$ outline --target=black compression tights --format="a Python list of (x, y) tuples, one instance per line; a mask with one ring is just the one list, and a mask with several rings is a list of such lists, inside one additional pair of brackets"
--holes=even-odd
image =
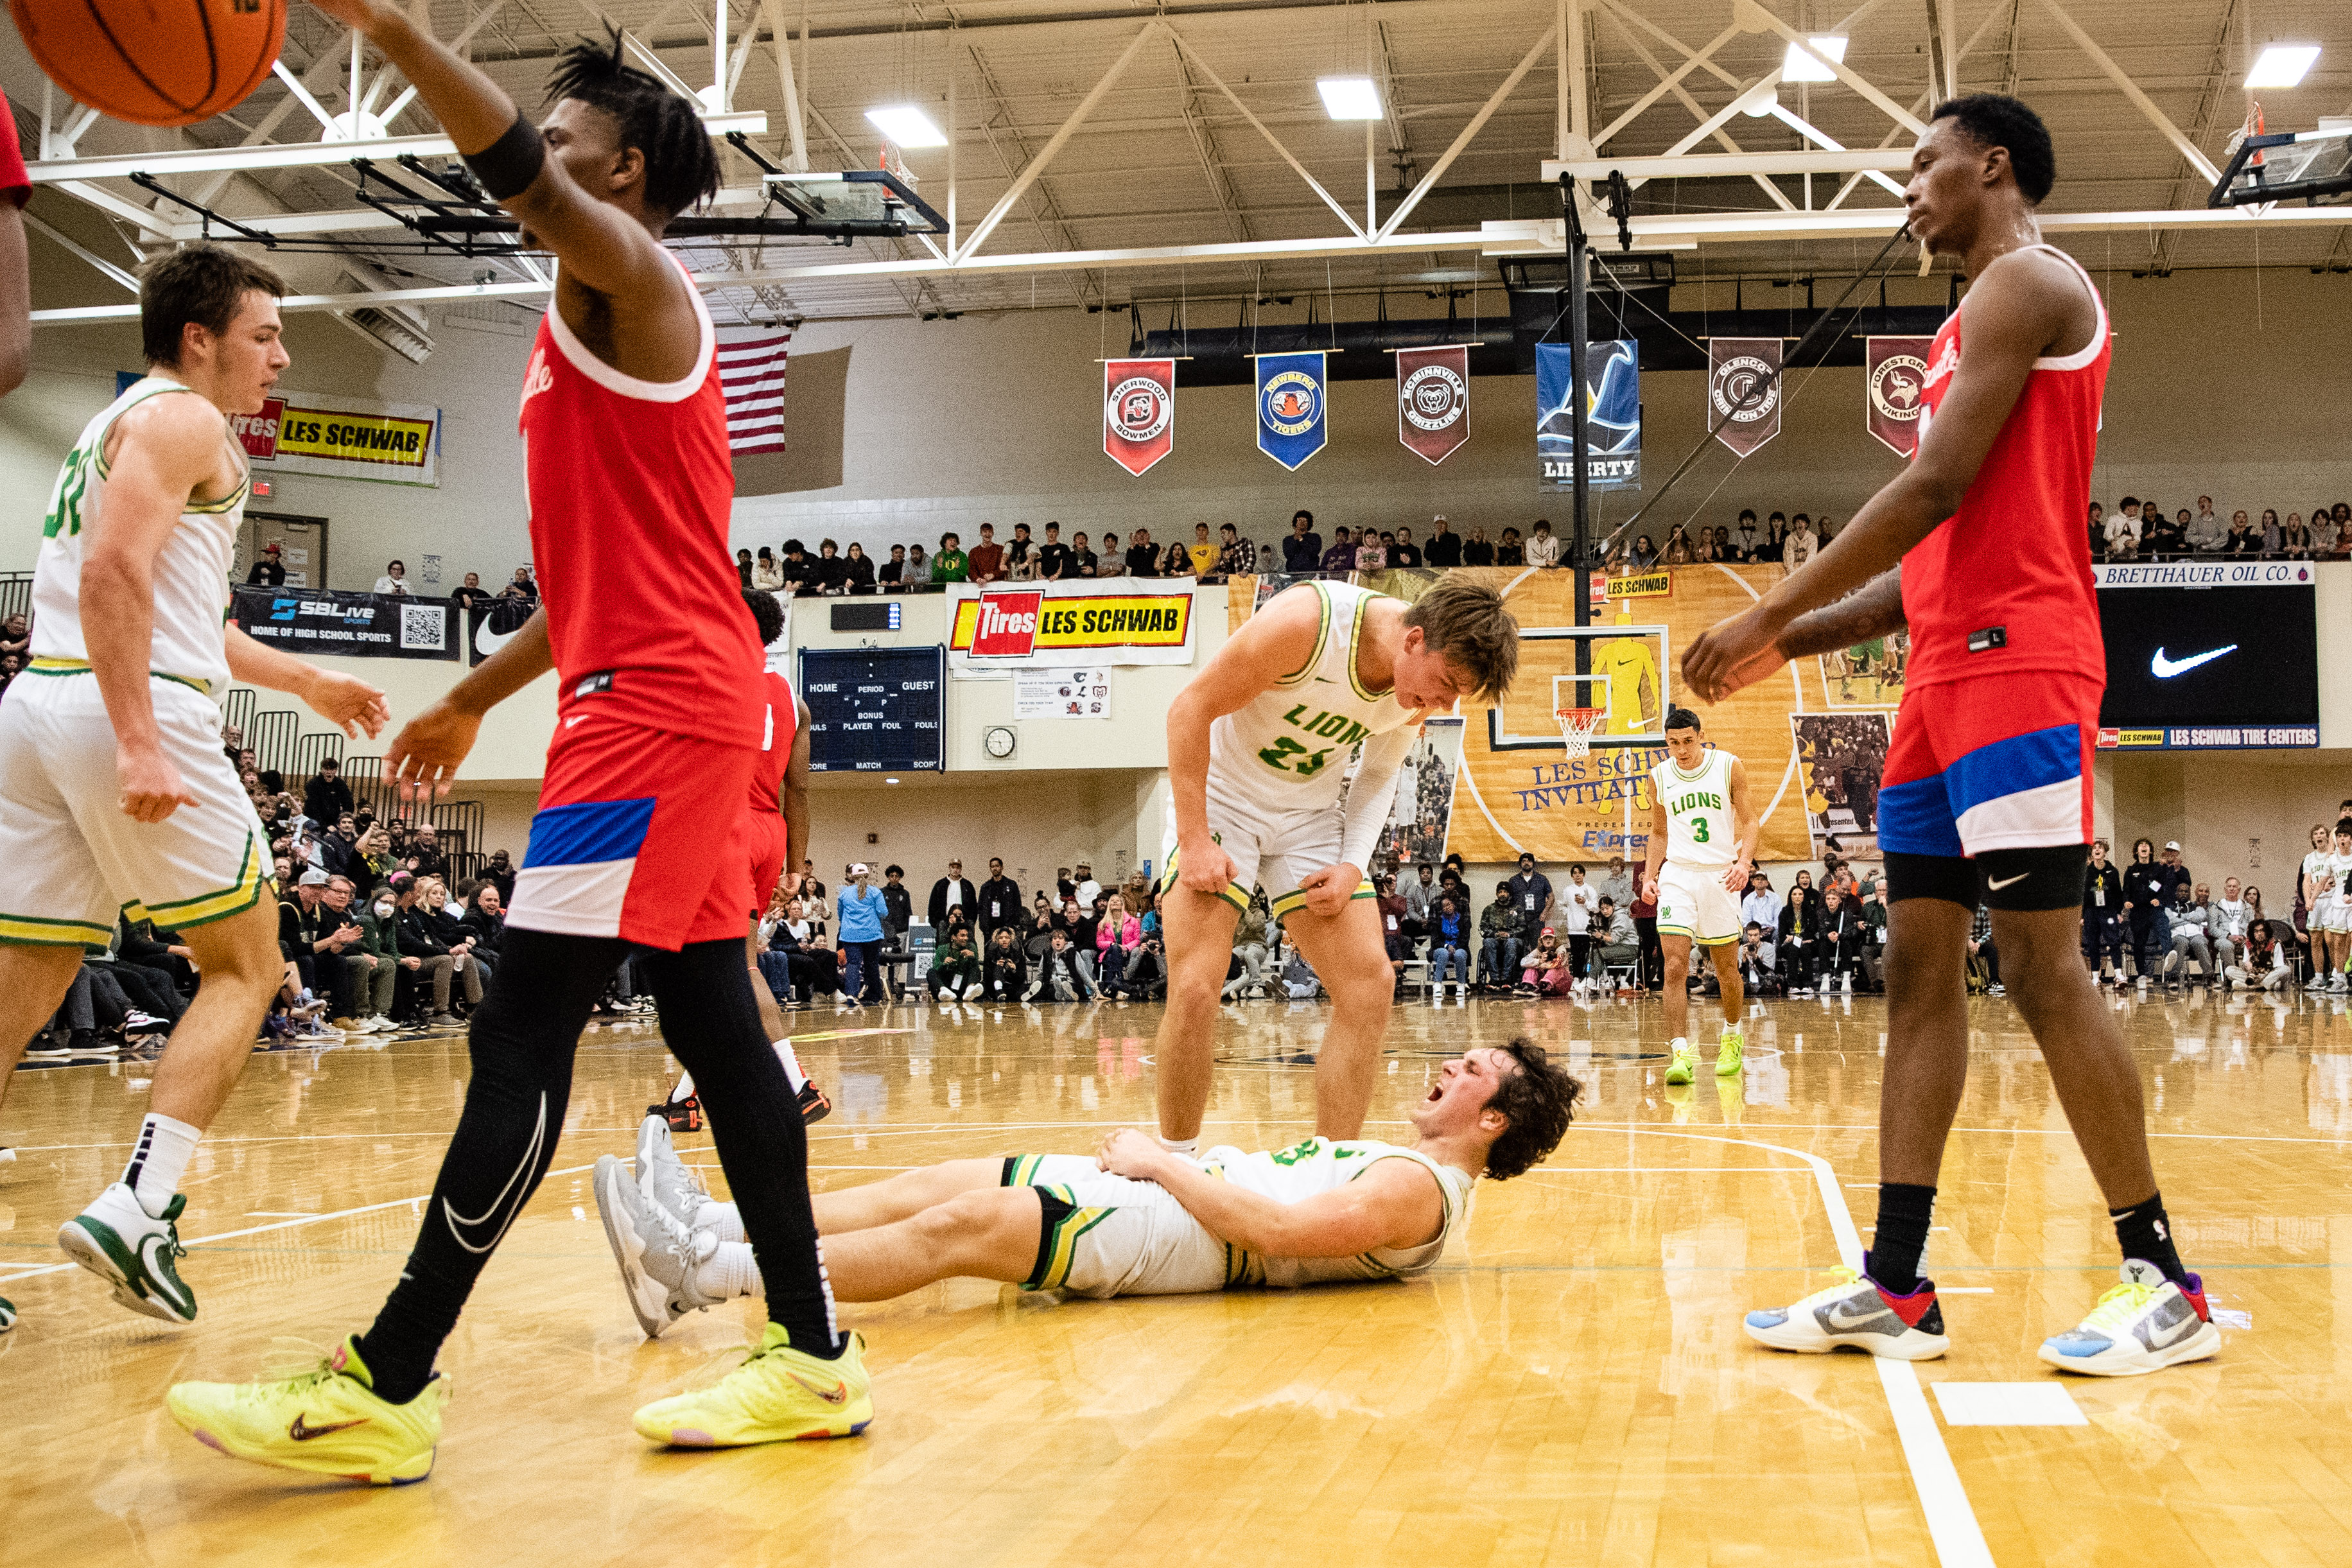
[[(463, 1110), (407, 1268), (360, 1348), (381, 1396), (403, 1404), (420, 1390), (488, 1257), (552, 1163), (564, 1121), (579, 1033), (629, 944), (614, 939), (560, 935), (508, 928), (494, 981), (473, 1018), (469, 1039), (472, 1072)], [(692, 944), (676, 954), (636, 950), (637, 972), (656, 1000), (665, 1041), (695, 1080), (747, 1235), (761, 1268), (771, 1317), (786, 1330), (794, 1347), (823, 1357), (837, 1353), (830, 1291), (824, 1277), (807, 1183), (805, 1127), (782, 1067), (763, 1037), (739, 938)]]

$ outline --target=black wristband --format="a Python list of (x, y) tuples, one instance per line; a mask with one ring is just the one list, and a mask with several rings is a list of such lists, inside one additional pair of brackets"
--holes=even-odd
[(519, 111), (514, 121), (489, 148), (460, 156), (488, 195), (501, 203), (525, 191), (539, 175), (545, 159), (545, 146), (540, 132)]

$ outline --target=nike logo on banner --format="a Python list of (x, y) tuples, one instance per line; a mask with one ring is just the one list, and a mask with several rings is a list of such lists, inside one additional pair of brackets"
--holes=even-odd
[(2153, 654), (2150, 668), (2152, 675), (2158, 679), (2170, 679), (2236, 650), (2239, 645), (2232, 644), (2177, 660), (2168, 658), (2161, 645)]
[[(532, 1185), (532, 1175), (547, 1139), (547, 1097), (544, 1089), (540, 1096), (538, 1118), (531, 1139), (512, 1175), (488, 1207), (481, 1215), (470, 1217), (458, 1215), (446, 1196), (443, 1201), (445, 1221), (457, 1243), (469, 1252), (478, 1255), (491, 1252), (521, 1207)], [(514, 1200), (512, 1208), (479, 1243), (467, 1233), (470, 1230), (477, 1232), (495, 1217), (511, 1195)]]
[(2004, 879), (1988, 879), (1987, 887), (1992, 890), (2000, 890), (2024, 879), (2032, 873), (2021, 873)]
[(473, 628), (473, 647), (476, 653), (486, 657), (496, 652), (506, 645), (517, 634), (510, 632), (502, 634), (495, 632), (487, 617)]
[(293, 1441), (303, 1442), (338, 1431), (366, 1424), (370, 1418), (364, 1417), (320, 1426), (308, 1425), (304, 1415), (299, 1413), (288, 1429), (288, 1436)]

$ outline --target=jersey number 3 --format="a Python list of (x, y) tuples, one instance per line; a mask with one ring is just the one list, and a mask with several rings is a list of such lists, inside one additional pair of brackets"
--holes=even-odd
[[(1312, 777), (1324, 767), (1331, 752), (1329, 748), (1309, 753), (1304, 745), (1286, 736), (1277, 736), (1273, 744), (1257, 752), (1261, 761), (1275, 769), (1291, 772), (1302, 778)], [(1290, 760), (1295, 757), (1305, 759), (1295, 763)]]
[(1691, 822), (1690, 828), (1693, 842), (1704, 844), (1710, 841), (1710, 823), (1706, 817), (1697, 817)]

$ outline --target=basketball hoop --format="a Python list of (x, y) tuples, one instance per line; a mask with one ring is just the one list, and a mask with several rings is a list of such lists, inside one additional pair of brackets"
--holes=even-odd
[(1605, 709), (1585, 707), (1565, 707), (1555, 710), (1555, 716), (1560, 727), (1566, 756), (1571, 760), (1588, 755), (1592, 739), (1599, 731), (1606, 718)]

